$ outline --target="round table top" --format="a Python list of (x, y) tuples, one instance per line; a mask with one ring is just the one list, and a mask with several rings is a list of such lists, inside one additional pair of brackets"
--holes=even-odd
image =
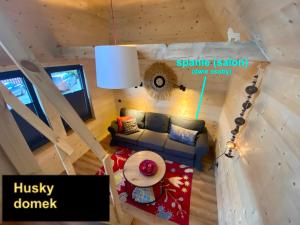
[[(162, 180), (165, 174), (166, 170), (166, 166), (165, 162), (161, 156), (151, 151), (140, 151), (136, 153), (135, 153), (129, 157), (125, 163), (123, 171), (124, 176), (126, 180), (135, 186), (140, 187), (150, 187), (156, 184)], [(156, 173), (154, 175), (150, 176), (146, 176), (141, 173), (139, 169), (139, 166), (142, 161), (147, 159), (152, 160), (156, 163), (158, 168)]]

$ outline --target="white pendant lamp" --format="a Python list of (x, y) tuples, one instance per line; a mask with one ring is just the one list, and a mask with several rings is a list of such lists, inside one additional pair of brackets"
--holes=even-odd
[(115, 44), (117, 44), (115, 28), (115, 19), (112, 0), (111, 1), (111, 11), (113, 26), (112, 32), (114, 40), (115, 45), (109, 46), (96, 46), (95, 48), (96, 72), (97, 86), (101, 88), (114, 89), (123, 89), (138, 86), (141, 82), (139, 70), (137, 51), (135, 47), (131, 46), (119, 46)]
[(131, 46), (122, 46), (114, 45), (112, 46), (96, 46), (95, 48), (96, 72), (97, 86), (101, 88), (114, 89), (122, 89), (134, 87), (139, 85), (141, 81), (140, 77), (138, 61), (137, 51), (135, 47)]

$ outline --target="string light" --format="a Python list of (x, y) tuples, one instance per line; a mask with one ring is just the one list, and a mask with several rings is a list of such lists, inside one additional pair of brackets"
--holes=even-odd
[(257, 93), (258, 89), (256, 86), (259, 76), (259, 75), (262, 71), (261, 65), (259, 65), (258, 67), (258, 71), (255, 75), (254, 73), (253, 79), (250, 85), (245, 88), (245, 92), (247, 93), (247, 97), (246, 101), (242, 104), (242, 108), (241, 112), (238, 117), (234, 119), (234, 121), (236, 125), (234, 129), (230, 131), (232, 135), (230, 140), (226, 143), (226, 146), (225, 151), (216, 158), (211, 168), (214, 166), (218, 167), (218, 164), (217, 159), (218, 159), (224, 155), (229, 158), (233, 158), (234, 156), (234, 151), (236, 151), (236, 142), (235, 144), (236, 136), (240, 131), (240, 127), (244, 125), (246, 122), (245, 118), (244, 120), (245, 113), (246, 111), (251, 108), (253, 104), (250, 101), (255, 93)]

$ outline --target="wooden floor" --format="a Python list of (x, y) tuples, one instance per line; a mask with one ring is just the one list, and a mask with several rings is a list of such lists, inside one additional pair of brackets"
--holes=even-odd
[[(213, 160), (213, 156), (212, 154), (204, 159), (204, 163), (205, 167), (204, 172), (195, 171), (193, 177), (191, 198), (190, 221), (190, 225), (214, 225), (218, 224), (217, 207), (216, 193), (215, 186), (215, 180), (213, 170), (208, 170)], [(91, 151), (89, 151), (82, 157), (77, 161), (73, 164), (78, 175), (79, 174), (84, 175), (95, 174), (101, 163)], [(174, 224), (158, 218), (151, 214), (138, 209), (127, 206), (127, 211), (134, 211), (138, 215), (139, 219), (135, 219), (133, 225), (160, 224), (165, 225), (170, 224)], [(109, 139), (107, 138), (101, 143), (105, 149), (111, 153), (115, 151), (115, 148), (109, 146)]]

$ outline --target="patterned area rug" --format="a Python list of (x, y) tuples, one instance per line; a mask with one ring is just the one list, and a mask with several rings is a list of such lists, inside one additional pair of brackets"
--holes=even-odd
[[(128, 188), (126, 188), (126, 181), (123, 176), (123, 168), (126, 160), (135, 152), (127, 148), (120, 147), (117, 152), (113, 154), (111, 158), (114, 162), (113, 169), (115, 175), (119, 197), (122, 202), (126, 202), (138, 208), (167, 220), (169, 220), (181, 225), (189, 225), (190, 200), (193, 171), (191, 167), (171, 161), (166, 160), (166, 173), (163, 183), (163, 194), (156, 202), (148, 204), (141, 204), (133, 200), (140, 197), (145, 198), (145, 195), (149, 192), (145, 191), (142, 193), (138, 188), (131, 193), (127, 193)], [(104, 169), (102, 166), (97, 173), (97, 175), (104, 175)], [(146, 196), (148, 199), (152, 196)]]

